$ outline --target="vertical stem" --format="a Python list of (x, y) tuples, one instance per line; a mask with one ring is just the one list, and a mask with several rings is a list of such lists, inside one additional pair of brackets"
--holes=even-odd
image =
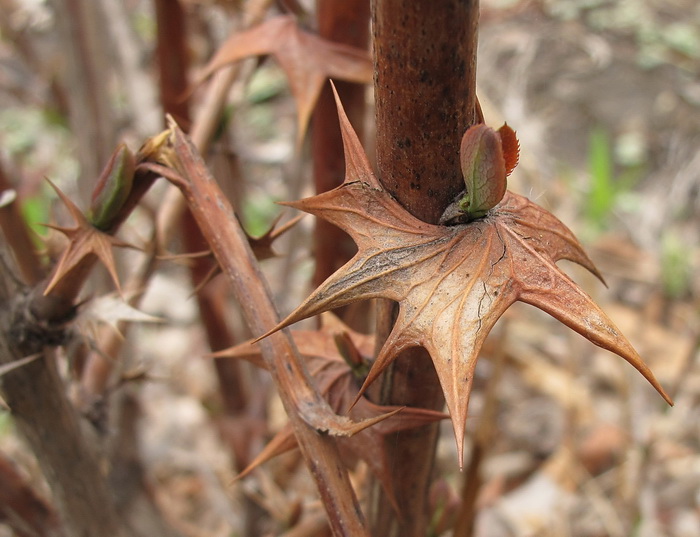
[[(316, 192), (321, 193), (335, 188), (343, 182), (345, 169), (343, 144), (338, 122), (336, 106), (330, 87), (326, 86), (319, 97), (313, 117), (312, 132), (313, 169)], [(317, 0), (317, 13), (320, 36), (330, 40), (364, 49), (367, 47), (369, 35), (369, 0)], [(318, 219), (315, 230), (315, 257), (316, 265), (312, 285), (317, 286), (350, 259), (357, 249), (347, 234), (331, 223)], [(335, 84), (346, 113), (357, 132), (362, 135), (362, 127), (365, 108), (365, 86), (338, 80)]]
[[(21, 214), (17, 200), (7, 201), (0, 200), (0, 229), (16, 260), (25, 282), (29, 284), (35, 284), (39, 282), (45, 273), (40, 259), (35, 250), (29, 229)], [(12, 190), (12, 186), (6, 176), (3, 168), (0, 163), (0, 197)]]
[(165, 112), (173, 116), (179, 124), (188, 127), (190, 122), (189, 101), (181, 97), (188, 90), (186, 74), (188, 65), (186, 43), (185, 13), (179, 0), (155, 0), (155, 6), (157, 29), (157, 54), (159, 73), (159, 83), (161, 103)]
[(110, 44), (105, 40), (107, 35), (98, 2), (83, 0), (51, 0), (55, 12), (66, 64), (62, 72), (62, 82), (68, 101), (72, 131), (77, 139), (76, 146), (81, 167), (81, 192), (92, 192), (87, 186), (98, 177), (102, 164), (107, 161), (115, 142), (115, 133), (112, 109), (107, 89), (111, 63), (108, 54)]
[[(459, 164), (459, 143), (464, 132), (476, 119), (475, 75), (478, 16), (478, 0), (444, 0), (440, 2), (414, 2), (406, 0), (372, 0), (373, 39), (375, 55), (375, 89), (377, 132), (377, 154), (379, 178), (386, 189), (413, 215), (429, 223), (437, 223), (444, 209), (464, 187)], [(395, 473), (392, 477), (401, 513), (398, 517), (381, 491), (376, 487), (372, 490), (371, 521), (373, 534), (405, 537), (426, 535), (431, 516), (427, 511), (427, 498), (432, 476), (438, 429), (436, 424), (400, 434), (386, 440)], [(440, 408), (444, 403), (438, 380), (428, 354), (423, 349), (417, 348), (403, 352), (385, 376), (381, 403)]]
[(58, 372), (55, 353), (45, 345), (49, 341), (41, 341), (49, 334), (48, 330), (42, 332), (28, 310), (28, 302), (31, 298), (26, 291), (15, 283), (0, 247), (0, 320), (0, 364), (9, 364), (27, 355), (42, 354), (39, 359), (0, 376), (0, 391), (10, 410), (14, 424), (34, 453), (52, 492), (67, 535), (78, 537), (127, 536), (126, 523), (119, 516), (96, 452), (83, 433), (78, 417), (66, 395)]
[(375, 54), (375, 88), (377, 131), (377, 157), (381, 183), (413, 214), (428, 223), (436, 223), (447, 205), (464, 188), (459, 163), (459, 144), (464, 131), (473, 123), (475, 116), (475, 89), (478, 0), (445, 0), (438, 2), (414, 2), (407, 0), (374, 0), (372, 13)]
[[(178, 123), (189, 126), (190, 121), (189, 101), (181, 99), (187, 90), (187, 55), (185, 37), (185, 14), (180, 0), (156, 0), (155, 4), (158, 27), (158, 55), (160, 79), (160, 98), (164, 111), (174, 117)], [(234, 338), (227, 325), (224, 311), (220, 300), (206, 289), (202, 288), (197, 291), (196, 296), (201, 319), (211, 351), (221, 350), (234, 344)], [(215, 367), (225, 411), (230, 416), (242, 411), (245, 406), (245, 391), (241, 381), (241, 373), (240, 362), (233, 360), (216, 360)], [(181, 219), (182, 239), (189, 253), (206, 250), (209, 246), (205, 240), (194, 218), (189, 211), (185, 211)], [(194, 285), (201, 283), (209, 274), (213, 266), (213, 261), (207, 258), (197, 258), (192, 261), (191, 276)]]

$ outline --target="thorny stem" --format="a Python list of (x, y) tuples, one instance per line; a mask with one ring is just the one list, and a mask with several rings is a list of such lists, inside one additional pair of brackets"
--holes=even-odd
[[(315, 481), (328, 516), (333, 533), (337, 536), (358, 537), (369, 535), (366, 524), (333, 438), (314, 429), (304, 420), (312, 417), (319, 422), (336, 418), (314, 386), (287, 331), (283, 330), (272, 334), (260, 342), (263, 357), (277, 386), (285, 409), (292, 425), (307, 466)], [(190, 208), (230, 284), (253, 334), (263, 334), (280, 321), (258, 264), (240, 226), (232, 216), (233, 210), (208, 172), (193, 146), (178, 128), (173, 126), (173, 168), (185, 178), (168, 177), (181, 188)], [(302, 415), (302, 411), (309, 413), (305, 419)]]

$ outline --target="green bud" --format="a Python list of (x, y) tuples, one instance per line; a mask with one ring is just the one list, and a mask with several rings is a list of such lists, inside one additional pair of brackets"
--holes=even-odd
[(91, 205), (87, 213), (88, 220), (97, 228), (103, 230), (109, 229), (130, 193), (132, 187), (135, 169), (135, 157), (123, 142), (115, 150), (100, 176), (92, 195)]
[(507, 185), (507, 177), (518, 162), (518, 143), (514, 131), (505, 125), (497, 131), (483, 124), (479, 124), (468, 129), (462, 139), (460, 150), (460, 162), (466, 188), (465, 194), (459, 201), (458, 205), (461, 212), (467, 215), (468, 220), (480, 218), (499, 203), (505, 194)]

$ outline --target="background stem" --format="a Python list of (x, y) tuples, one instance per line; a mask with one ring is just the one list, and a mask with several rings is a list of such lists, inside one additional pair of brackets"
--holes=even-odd
[[(330, 86), (326, 85), (319, 96), (313, 116), (311, 132), (314, 180), (316, 193), (328, 191), (343, 183), (345, 171), (344, 152), (335, 101)], [(367, 48), (369, 36), (369, 0), (317, 0), (317, 13), (320, 37), (363, 49)], [(322, 219), (317, 219), (314, 236), (316, 265), (312, 283), (315, 287), (319, 285), (353, 256), (357, 249), (350, 237), (336, 226)], [(365, 85), (335, 81), (336, 89), (349, 119), (362, 141), (365, 106)]]
[[(386, 189), (413, 215), (429, 223), (436, 223), (447, 205), (464, 187), (459, 161), (459, 146), (461, 135), (477, 118), (475, 88), (477, 31), (479, 6), (477, 0), (448, 0), (441, 2), (412, 2), (404, 0), (373, 0), (372, 5), (377, 136), (377, 155), (379, 178)], [(395, 473), (392, 477), (401, 513), (399, 518), (378, 486), (373, 488), (370, 518), (373, 534), (424, 537), (431, 518), (426, 505), (433, 471), (438, 425), (431, 425), (398, 434), (386, 440)], [(442, 408), (444, 401), (438, 380), (428, 354), (420, 347), (403, 352), (384, 377), (380, 404), (406, 405), (435, 409)]]

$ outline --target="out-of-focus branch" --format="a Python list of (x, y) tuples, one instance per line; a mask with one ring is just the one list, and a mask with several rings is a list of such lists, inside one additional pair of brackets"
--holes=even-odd
[(9, 263), (4, 261), (0, 270), (0, 342), (0, 364), (7, 364), (33, 354), (42, 353), (43, 357), (0, 376), (0, 389), (10, 409), (15, 425), (36, 455), (40, 466), (51, 488), (67, 533), (72, 536), (90, 537), (109, 536), (127, 537), (129, 534), (118, 515), (95, 451), (90, 446), (82, 432), (77, 416), (64, 391), (64, 387), (58, 373), (54, 353), (47, 345), (54, 345), (67, 336), (61, 327), (38, 323), (29, 310), (30, 294), (14, 280)]
[[(223, 68), (214, 74), (205, 97), (198, 110), (189, 134), (195, 146), (201, 154), (206, 155), (222, 116), (222, 112), (226, 104), (231, 87), (239, 75), (240, 68), (237, 64)], [(186, 206), (185, 202), (177, 188), (172, 187), (167, 193), (158, 215), (156, 224), (157, 230), (158, 244), (164, 247), (169, 243), (173, 233), (177, 230)], [(251, 0), (247, 4), (243, 25), (244, 28), (257, 24), (262, 20), (273, 0)]]
[(10, 460), (0, 451), (0, 499), (0, 521), (5, 522), (15, 533), (19, 537), (64, 537), (63, 531), (57, 515), (51, 506), (33, 490)]
[(29, 231), (16, 203), (16, 195), (0, 164), (0, 227), (20, 269), (24, 281), (28, 284), (34, 284), (39, 282), (43, 276), (42, 265), (36, 253)]

